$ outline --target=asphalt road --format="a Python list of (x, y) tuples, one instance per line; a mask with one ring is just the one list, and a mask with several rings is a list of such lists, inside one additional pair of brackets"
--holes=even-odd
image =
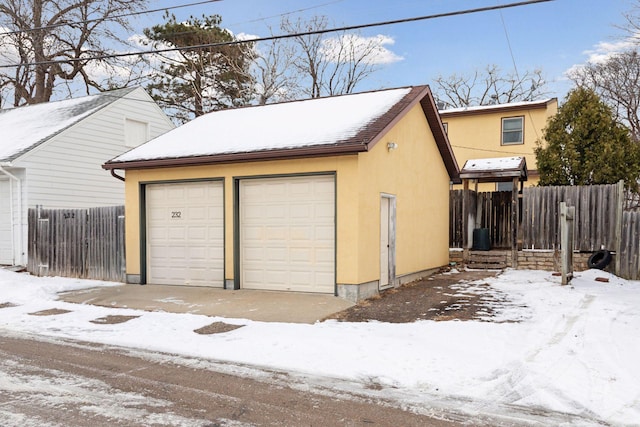
[[(426, 426), (440, 427), (462, 425), (461, 420), (437, 413), (437, 417), (456, 421), (446, 421), (401, 409), (397, 403), (333, 389), (329, 383), (326, 388), (307, 384), (283, 373), (228, 366), (225, 374), (209, 367), (211, 362), (192, 360), (187, 363), (178, 363), (175, 357), (78, 342), (61, 342), (33, 340), (0, 335), (0, 426), (39, 426), (198, 426), (202, 427), (225, 426)], [(250, 375), (243, 374), (243, 369), (252, 370)], [(475, 425), (467, 419), (464, 425)]]

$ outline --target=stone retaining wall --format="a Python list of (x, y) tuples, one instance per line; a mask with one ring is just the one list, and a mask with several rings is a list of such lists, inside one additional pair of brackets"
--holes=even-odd
[[(561, 271), (560, 251), (548, 250), (520, 250), (518, 253), (518, 269), (527, 269), (549, 271)], [(583, 271), (588, 269), (587, 262), (592, 253), (584, 253), (574, 252), (573, 259), (574, 271)], [(463, 254), (462, 250), (456, 249), (450, 249), (450, 262), (460, 265), (463, 261)], [(615, 254), (613, 258), (606, 270), (609, 271), (615, 264)], [(506, 257), (507, 263), (510, 267), (511, 261), (510, 252)]]

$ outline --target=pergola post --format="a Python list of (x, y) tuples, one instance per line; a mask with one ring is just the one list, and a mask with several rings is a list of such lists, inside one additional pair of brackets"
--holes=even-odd
[(469, 241), (468, 230), (469, 204), (467, 198), (467, 191), (469, 188), (469, 179), (463, 179), (462, 210), (462, 238), (463, 258), (463, 262), (465, 266), (469, 258)]
[(511, 265), (513, 269), (517, 268), (518, 264), (518, 215), (519, 211), (518, 190), (519, 177), (514, 177), (512, 181), (513, 185), (512, 184), (511, 217), (511, 244), (512, 248)]

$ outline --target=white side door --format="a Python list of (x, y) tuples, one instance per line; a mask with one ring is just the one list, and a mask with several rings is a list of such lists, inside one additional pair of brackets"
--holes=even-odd
[(390, 195), (382, 195), (380, 206), (380, 272), (379, 289), (382, 290), (394, 286), (395, 274), (395, 197)]

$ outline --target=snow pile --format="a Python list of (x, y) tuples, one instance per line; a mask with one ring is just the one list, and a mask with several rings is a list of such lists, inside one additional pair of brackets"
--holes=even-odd
[[(568, 414), (579, 419), (575, 425), (598, 425), (603, 422), (618, 425), (637, 425), (640, 415), (640, 283), (625, 281), (607, 273), (593, 270), (577, 274), (570, 286), (559, 286), (560, 279), (546, 272), (509, 270), (489, 282), (490, 287), (468, 284), (463, 292), (484, 292), (486, 298), (498, 296), (492, 321), (444, 322), (423, 321), (407, 324), (322, 322), (311, 325), (255, 322), (243, 319), (217, 319), (198, 315), (146, 312), (53, 302), (55, 292), (100, 284), (95, 282), (55, 278), (37, 278), (0, 270), (0, 304), (12, 303), (17, 305), (0, 309), (0, 329), (84, 340), (292, 371), (304, 374), (378, 384), (389, 397), (401, 394), (404, 402), (427, 405), (434, 400), (456, 402), (456, 409), (473, 413), (480, 410), (509, 413), (509, 408), (524, 408)], [(198, 335), (192, 331), (217, 320), (245, 326), (231, 332), (211, 335)], [(122, 324), (96, 325), (89, 321), (110, 314), (137, 315), (141, 317)], [(32, 316), (27, 313), (54, 307), (73, 311), (59, 316)], [(609, 283), (596, 282), (597, 277), (608, 277)]]

